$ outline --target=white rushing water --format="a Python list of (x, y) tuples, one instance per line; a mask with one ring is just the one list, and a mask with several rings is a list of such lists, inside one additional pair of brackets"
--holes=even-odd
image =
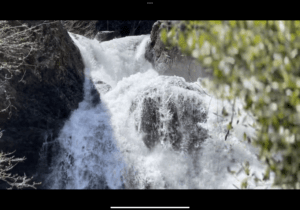
[[(242, 140), (244, 131), (250, 137), (254, 135), (254, 131), (251, 126), (244, 127), (235, 120), (233, 124), (234, 130), (224, 142), (228, 118), (221, 118), (221, 110), (224, 105), (230, 113), (231, 105), (204, 94), (196, 94), (188, 89), (184, 92), (180, 89), (172, 89), (177, 95), (181, 94), (201, 100), (208, 113), (208, 121), (198, 124), (208, 130), (209, 137), (202, 143), (200, 151), (191, 155), (174, 151), (168, 145), (160, 144), (150, 151), (143, 141), (143, 133), (136, 129), (141, 122), (131, 111), (132, 104), (143, 91), (149, 87), (160, 89), (160, 94), (164, 94), (163, 100), (170, 98), (168, 86), (164, 85), (168, 81), (179, 81), (194, 88), (202, 89), (194, 83), (186, 83), (183, 78), (160, 76), (144, 58), (145, 47), (151, 35), (130, 36), (100, 43), (96, 40), (91, 40), (79, 35), (69, 34), (79, 48), (84, 61), (86, 78), (84, 86), (85, 96), (84, 101), (79, 104), (79, 108), (73, 112), (70, 118), (65, 124), (58, 138), (57, 155), (53, 158), (52, 167), (53, 172), (48, 177), (49, 188), (58, 189), (103, 189), (107, 188), (114, 189), (126, 188), (143, 189), (147, 188), (158, 189), (232, 189), (239, 188), (243, 179), (248, 177), (248, 188), (270, 188), (272, 179), (255, 184), (253, 171), (260, 180), (265, 167), (257, 160), (258, 151), (249, 144)], [(93, 107), (91, 91), (93, 82), (98, 89), (97, 81), (105, 82), (113, 88), (106, 93), (99, 90), (101, 97), (101, 102)], [(242, 171), (236, 175), (229, 174), (228, 170), (238, 171), (246, 160), (250, 163), (250, 175), (248, 176)], [(243, 123), (252, 123), (250, 118), (242, 111)], [(237, 107), (242, 108), (241, 104), (237, 102)]]

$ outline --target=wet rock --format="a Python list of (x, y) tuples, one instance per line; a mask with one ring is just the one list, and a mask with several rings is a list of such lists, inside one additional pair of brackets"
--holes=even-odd
[(149, 149), (153, 149), (156, 145), (160, 143), (165, 145), (169, 144), (175, 150), (190, 153), (201, 148), (201, 143), (208, 138), (208, 130), (198, 125), (207, 121), (207, 112), (201, 101), (201, 96), (202, 92), (193, 85), (186, 83), (184, 79), (179, 77), (174, 77), (160, 76), (156, 84), (141, 91), (141, 94), (137, 96), (130, 109), (131, 112), (134, 116), (136, 124), (136, 129), (140, 132), (144, 134), (143, 140), (145, 144)]
[(100, 103), (101, 102), (100, 97), (100, 95), (95, 86), (93, 85), (91, 89), (91, 94), (90, 92), (91, 96), (92, 99), (91, 100), (92, 107), (94, 107)]
[(95, 37), (95, 39), (96, 39), (101, 42), (106, 41), (107, 41), (111, 40), (115, 38), (119, 38), (120, 37), (120, 33), (115, 31), (100, 31), (102, 32), (98, 32)]
[(185, 55), (182, 54), (178, 47), (174, 47), (168, 50), (163, 43), (160, 38), (160, 33), (163, 28), (170, 30), (173, 26), (178, 28), (181, 30), (185, 30), (184, 26), (182, 25), (180, 21), (158, 21), (153, 24), (150, 37), (150, 42), (147, 44), (145, 54), (145, 59), (149, 61), (152, 64), (153, 68), (163, 75), (174, 76), (172, 75), (180, 76), (186, 79), (186, 81), (192, 82), (196, 81), (200, 77), (211, 77), (213, 73), (206, 72), (196, 60), (196, 59), (191, 56)]
[(96, 88), (100, 93), (104, 94), (111, 90), (111, 86), (101, 81), (97, 81), (95, 84)]
[(68, 21), (63, 21), (64, 27), (70, 32), (84, 36), (91, 39), (94, 39), (98, 32), (109, 31), (114, 31), (115, 34), (120, 34), (116, 36), (118, 36), (122, 37), (135, 35), (150, 34), (152, 26), (156, 20), (66, 20)]
[(160, 120), (159, 116), (158, 109), (159, 104), (156, 103), (156, 101), (150, 98), (145, 98), (143, 102), (143, 108), (141, 120), (141, 130), (145, 133), (145, 137), (143, 138), (145, 145), (149, 148), (153, 148), (158, 141), (159, 139), (159, 130)]

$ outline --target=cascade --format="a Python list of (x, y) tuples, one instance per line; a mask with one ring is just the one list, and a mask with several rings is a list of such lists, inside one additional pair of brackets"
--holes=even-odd
[(220, 113), (222, 103), (208, 95), (195, 83), (188, 83), (183, 78), (175, 76), (160, 76), (144, 58), (145, 46), (150, 39), (150, 35), (130, 36), (100, 43), (96, 40), (91, 40), (79, 35), (69, 33), (71, 37), (80, 50), (85, 66), (84, 99), (66, 122), (57, 139), (55, 139), (52, 148), (51, 172), (47, 176), (45, 184), (47, 188), (56, 189), (172, 189), (234, 188), (241, 183), (236, 178), (227, 172), (228, 167), (237, 169), (244, 160), (248, 160), (257, 171), (263, 171), (263, 167), (256, 158), (257, 151), (237, 138), (238, 134), (234, 133), (224, 142), (226, 120), (217, 118)]

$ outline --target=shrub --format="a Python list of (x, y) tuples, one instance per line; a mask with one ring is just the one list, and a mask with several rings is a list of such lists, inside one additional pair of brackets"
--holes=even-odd
[[(254, 126), (258, 129), (257, 136), (252, 142), (260, 148), (260, 159), (267, 163), (266, 177), (272, 170), (275, 174), (274, 185), (286, 188), (300, 188), (300, 126), (300, 73), (299, 69), (300, 65), (299, 53), (300, 47), (300, 21), (181, 21), (181, 27), (174, 27), (168, 31), (164, 28), (161, 32), (161, 40), (168, 46), (178, 46), (183, 53), (197, 58), (208, 71), (213, 71), (214, 76), (213, 80), (203, 79), (203, 84), (218, 97), (230, 101), (236, 98), (243, 100), (245, 110), (250, 112), (255, 116), (256, 122)], [(275, 154), (282, 154), (282, 161), (277, 161), (273, 158)]]

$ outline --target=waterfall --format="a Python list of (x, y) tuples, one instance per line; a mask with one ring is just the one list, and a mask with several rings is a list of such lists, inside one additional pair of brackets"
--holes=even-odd
[[(238, 168), (244, 160), (248, 160), (257, 171), (263, 171), (263, 167), (256, 158), (257, 151), (237, 138), (233, 134), (224, 142), (226, 122), (221, 119), (217, 119), (215, 113), (220, 114), (222, 102), (205, 94), (196, 83), (189, 83), (180, 77), (159, 75), (144, 58), (145, 46), (150, 39), (150, 35), (130, 36), (100, 43), (96, 40), (91, 40), (79, 35), (69, 33), (71, 37), (80, 50), (85, 66), (84, 99), (66, 122), (52, 148), (53, 156), (51, 164), (51, 172), (47, 177), (46, 184), (47, 188), (59, 189), (172, 189), (235, 188), (233, 184), (240, 185), (239, 181), (227, 172), (227, 167)], [(145, 124), (143, 120), (147, 113), (144, 104), (148, 101), (153, 112), (153, 117), (157, 122), (149, 134), (145, 133)], [(153, 148), (148, 148), (143, 141), (148, 135), (157, 142)], [(194, 122), (191, 114), (196, 113), (199, 118), (206, 116), (208, 120)], [(181, 141), (177, 149), (172, 136), (180, 134)], [(104, 93), (97, 84), (107, 85), (107, 89)], [(101, 101), (96, 100), (98, 92)], [(182, 123), (181, 119), (185, 119), (187, 123)], [(173, 126), (172, 122), (180, 125)], [(187, 152), (189, 149), (195, 152)]]

